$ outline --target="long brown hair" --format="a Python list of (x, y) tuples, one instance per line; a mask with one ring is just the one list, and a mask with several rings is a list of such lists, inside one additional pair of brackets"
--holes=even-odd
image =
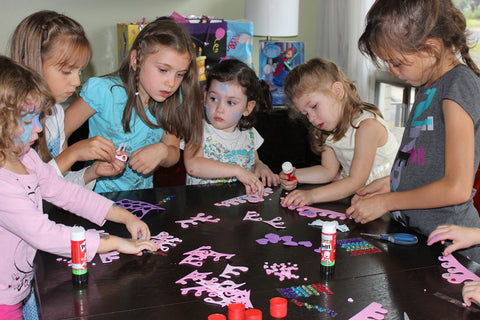
[[(469, 35), (466, 29), (466, 21), (464, 16), (453, 4), (451, 0), (377, 0), (370, 9), (366, 17), (366, 27), (358, 42), (358, 46), (361, 52), (372, 60), (377, 67), (382, 66), (382, 59), (378, 57), (379, 49), (383, 54), (390, 55), (395, 51), (402, 55), (416, 53), (424, 50), (437, 57), (437, 64), (441, 63), (446, 53), (459, 54), (463, 62), (479, 77), (480, 71), (471, 57), (469, 52), (470, 48), (467, 41)], [(439, 54), (427, 44), (425, 40), (433, 38), (441, 40), (445, 49)], [(399, 61), (403, 64), (407, 61)]]
[[(184, 139), (185, 143), (190, 142), (196, 151), (201, 145), (203, 128), (202, 123), (202, 101), (196, 65), (196, 56), (189, 33), (169, 17), (161, 17), (146, 25), (140, 32), (134, 42), (130, 51), (136, 50), (136, 68), (134, 69), (130, 62), (130, 53), (125, 57), (118, 71), (127, 95), (127, 102), (123, 114), (122, 121), (125, 132), (130, 131), (129, 123), (134, 110), (144, 123), (151, 127), (161, 127), (167, 132)], [(162, 45), (183, 53), (188, 53), (190, 57), (190, 63), (187, 71), (178, 90), (163, 102), (157, 102), (150, 98), (148, 102), (148, 108), (158, 121), (158, 125), (153, 124), (147, 117), (144, 107), (138, 94), (139, 76), (142, 69), (142, 63), (148, 55), (156, 52)]]
[(353, 122), (359, 113), (366, 111), (378, 116), (382, 117), (381, 111), (375, 105), (362, 101), (353, 82), (349, 79), (337, 65), (331, 61), (323, 58), (314, 58), (304, 63), (297, 66), (286, 75), (284, 86), (284, 91), (290, 101), (302, 95), (321, 90), (334, 82), (340, 82), (344, 88), (345, 94), (342, 103), (343, 107), (342, 114), (342, 119), (336, 128), (331, 132), (327, 132), (311, 126), (311, 134), (312, 148), (317, 152), (321, 151), (325, 138), (332, 133), (334, 142), (340, 140), (345, 134), (350, 127), (354, 127)]
[(27, 112), (24, 107), (33, 101), (37, 102), (35, 113), (41, 112), (41, 116), (54, 105), (55, 99), (51, 93), (44, 79), (36, 72), (23, 66), (4, 56), (0, 56), (0, 165), (3, 165), (7, 157), (12, 156), (20, 156), (23, 151), (23, 146), (18, 145), (15, 140), (18, 136), (18, 132), (19, 126), (18, 122)]
[[(24, 19), (16, 28), (12, 37), (10, 47), (11, 58), (15, 61), (24, 65), (36, 71), (41, 75), (43, 74), (42, 66), (45, 61), (53, 59), (59, 68), (68, 67), (81, 67), (86, 65), (91, 58), (92, 50), (89, 40), (87, 38), (83, 28), (78, 22), (62, 14), (48, 10), (43, 10), (32, 14)], [(42, 132), (35, 147), (43, 161), (48, 162), (52, 157), (47, 147), (45, 133)]]

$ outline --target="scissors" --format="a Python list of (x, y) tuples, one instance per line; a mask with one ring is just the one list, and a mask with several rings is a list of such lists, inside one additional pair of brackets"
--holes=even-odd
[(418, 239), (415, 235), (406, 233), (402, 233), (382, 234), (377, 234), (359, 233), (362, 235), (371, 237), (377, 239), (386, 240), (395, 244), (408, 245), (413, 245), (418, 243)]

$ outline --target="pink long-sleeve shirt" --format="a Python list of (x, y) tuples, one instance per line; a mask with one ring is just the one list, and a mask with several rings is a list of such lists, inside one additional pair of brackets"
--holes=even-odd
[[(68, 181), (58, 176), (54, 168), (42, 161), (34, 150), (30, 149), (20, 160), (30, 173), (26, 175), (18, 174), (0, 167), (0, 304), (12, 305), (21, 302), (30, 292), (31, 281), (33, 277), (33, 261), (37, 250), (42, 250), (50, 253), (67, 257), (71, 257), (70, 236), (71, 228), (54, 222), (48, 219), (48, 215), (43, 213), (42, 199), (87, 219), (98, 225), (103, 225), (105, 221), (105, 216), (114, 202), (100, 195)], [(89, 229), (86, 233), (87, 257), (88, 261), (92, 260), (97, 251), (99, 243), (99, 233)]]

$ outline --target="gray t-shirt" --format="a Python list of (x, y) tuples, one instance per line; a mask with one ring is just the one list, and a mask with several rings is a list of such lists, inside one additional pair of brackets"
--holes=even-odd
[[(420, 87), (407, 123), (398, 154), (393, 165), (390, 177), (392, 191), (403, 191), (417, 188), (443, 178), (445, 173), (445, 124), (442, 103), (445, 98), (456, 102), (470, 115), (474, 123), (475, 135), (475, 147), (474, 168), (478, 167), (480, 156), (480, 80), (466, 65), (459, 65), (446, 73), (430, 86)], [(393, 212), (394, 218), (410, 228), (427, 235), (439, 225), (444, 224), (453, 224), (472, 227), (480, 227), (480, 219), (472, 199), (475, 192), (472, 186), (472, 193), (470, 198), (467, 202), (452, 206), (428, 209), (405, 210)]]

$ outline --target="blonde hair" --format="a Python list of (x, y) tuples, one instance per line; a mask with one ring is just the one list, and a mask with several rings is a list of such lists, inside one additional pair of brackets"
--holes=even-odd
[[(189, 33), (169, 17), (161, 17), (147, 25), (140, 31), (131, 47), (130, 52), (136, 50), (136, 68), (134, 69), (130, 62), (130, 54), (126, 55), (118, 71), (127, 95), (127, 101), (123, 114), (122, 121), (125, 132), (130, 132), (129, 123), (134, 110), (144, 123), (151, 127), (161, 127), (167, 132), (183, 138), (187, 144), (189, 141), (196, 151), (201, 147), (203, 130), (202, 119), (203, 108), (201, 92), (198, 77), (196, 63), (196, 56)], [(178, 90), (163, 102), (157, 102), (150, 98), (148, 102), (149, 111), (155, 116), (158, 122), (158, 126), (149, 121), (140, 98), (137, 94), (139, 83), (139, 76), (142, 69), (142, 63), (148, 55), (155, 53), (163, 46), (168, 47), (181, 53), (188, 53), (190, 60), (188, 70), (184, 77)]]
[[(64, 15), (54, 11), (44, 10), (32, 14), (24, 19), (16, 28), (13, 34), (10, 45), (11, 57), (13, 60), (30, 68), (43, 75), (43, 62), (52, 60), (56, 66), (60, 68), (67, 67), (73, 67), (80, 68), (85, 66), (91, 58), (92, 50), (83, 28), (78, 22)], [(48, 162), (52, 157), (48, 150), (44, 131), (39, 136), (39, 140), (35, 147), (43, 161)]]
[(284, 85), (284, 91), (290, 101), (300, 96), (317, 91), (322, 90), (334, 82), (340, 82), (344, 89), (345, 94), (342, 103), (343, 107), (342, 114), (342, 119), (336, 128), (331, 132), (327, 132), (311, 126), (311, 136), (312, 148), (317, 152), (321, 152), (324, 141), (327, 136), (333, 134), (333, 140), (337, 141), (344, 137), (346, 132), (350, 127), (354, 127), (353, 122), (358, 113), (365, 111), (370, 112), (376, 116), (382, 117), (381, 113), (375, 105), (362, 101), (353, 82), (349, 79), (335, 63), (326, 59), (320, 58), (313, 58), (305, 63), (297, 66), (287, 74)]
[[(453, 4), (450, 0), (377, 0), (370, 9), (366, 17), (366, 27), (358, 42), (358, 46), (361, 52), (372, 60), (377, 67), (381, 66), (382, 59), (378, 55), (379, 51), (388, 56), (383, 58), (393, 58), (394, 51), (404, 56), (403, 60), (398, 63), (408, 63), (404, 55), (420, 52), (424, 50), (437, 57), (437, 67), (441, 64), (446, 53), (458, 54), (464, 63), (479, 77), (480, 71), (470, 55), (468, 41), (468, 33), (466, 29), (466, 21), (463, 15)], [(440, 39), (443, 43), (443, 51), (439, 53), (427, 44), (427, 39)]]
[(55, 103), (55, 99), (51, 93), (45, 80), (36, 72), (23, 66), (4, 56), (0, 56), (0, 165), (3, 165), (7, 157), (12, 156), (20, 156), (23, 151), (23, 146), (18, 145), (15, 140), (18, 136), (18, 132), (19, 128), (18, 121), (27, 113), (24, 107), (31, 104), (34, 99), (37, 107), (33, 113), (39, 113), (43, 114), (51, 108)]

